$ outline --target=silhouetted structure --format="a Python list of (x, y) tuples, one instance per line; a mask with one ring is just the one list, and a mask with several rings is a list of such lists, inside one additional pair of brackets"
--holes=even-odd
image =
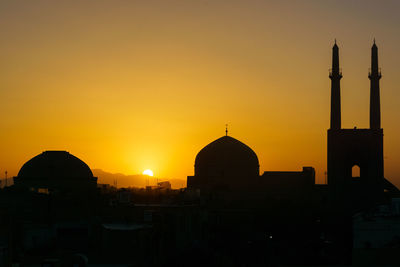
[(23, 165), (18, 174), (18, 176), (14, 177), (14, 183), (16, 186), (29, 188), (31, 190), (45, 192), (52, 191), (79, 191), (92, 190), (96, 189), (97, 183), (97, 178), (93, 176), (92, 172), (86, 164), (78, 158), (65, 151), (46, 151), (31, 159)]
[(311, 167), (303, 167), (303, 171), (299, 172), (265, 172), (260, 176), (258, 157), (252, 149), (243, 143), (227, 135), (212, 142), (203, 148), (197, 155), (195, 161), (195, 175), (187, 177), (187, 185), (189, 189), (198, 190), (201, 196), (205, 196), (221, 194), (229, 194), (231, 197), (239, 194), (241, 198), (254, 197), (254, 194), (259, 197), (271, 196), (280, 197), (277, 195), (288, 197), (297, 195), (299, 187), (312, 192), (315, 182), (315, 170)]
[[(371, 65), (371, 69), (368, 76), (371, 82), (370, 107), (370, 129), (341, 129), (341, 122), (340, 93), (340, 79), (343, 77), (339, 67), (339, 49), (335, 41), (333, 48), (332, 68), (329, 75), (331, 82), (331, 126), (328, 132), (328, 181), (330, 196), (336, 204), (342, 203), (341, 208), (345, 206), (353, 211), (372, 207), (383, 199), (384, 189), (391, 190), (397, 190), (384, 178), (383, 145), (383, 130), (380, 124), (380, 114), (379, 81), (381, 77), (381, 73), (378, 67), (378, 49), (374, 41), (372, 48)], [(360, 171), (360, 177), (352, 177), (352, 168), (359, 167)]]
[(246, 145), (239, 141), (231, 137), (226, 135), (214, 141), (203, 148), (197, 155), (195, 161), (195, 176), (188, 176), (187, 184), (189, 188), (199, 189), (203, 191), (209, 191), (215, 189), (230, 189), (243, 187), (246, 183), (256, 179), (259, 175), (259, 165), (258, 158), (254, 151)]
[(335, 39), (335, 43), (333, 47), (332, 60), (332, 68), (329, 76), (331, 80), (331, 113), (330, 128), (336, 130), (341, 128), (341, 110), (340, 87), (340, 81), (342, 77), (342, 73), (339, 67), (339, 49), (337, 45)]
[[(92, 266), (90, 264), (132, 266), (240, 266), (321, 265), (378, 264), (399, 264), (399, 227), (400, 199), (392, 198), (400, 193), (383, 175), (383, 132), (380, 123), (379, 84), (381, 76), (378, 65), (378, 56), (375, 41), (372, 50), (372, 61), (369, 76), (371, 83), (370, 129), (341, 129), (340, 82), (342, 75), (339, 65), (339, 49), (335, 41), (333, 48), (332, 65), (329, 76), (331, 80), (331, 120), (328, 132), (328, 185), (316, 185), (314, 167), (303, 167), (302, 171), (268, 171), (260, 175), (258, 156), (250, 147), (226, 134), (203, 148), (196, 156), (193, 176), (188, 176), (186, 189), (172, 190), (169, 181), (144, 188), (117, 188), (110, 185), (97, 185), (97, 179), (84, 162), (65, 151), (46, 151), (25, 163), (14, 180), (14, 186), (0, 189), (0, 265), (43, 266)], [(360, 167), (360, 177), (352, 177), (352, 168), (355, 164)]]
[(319, 243), (319, 227), (316, 221), (317, 208), (314, 204), (315, 192), (315, 170), (311, 167), (305, 167), (299, 172), (286, 172), (279, 171), (259, 173), (259, 161), (254, 151), (246, 145), (227, 135), (212, 142), (203, 148), (197, 155), (195, 161), (195, 176), (188, 176), (186, 194), (191, 195), (197, 195), (200, 206), (199, 223), (196, 227), (202, 234), (198, 240), (198, 251), (186, 251), (185, 253), (198, 253), (202, 251), (212, 255), (207, 256), (207, 264), (219, 264), (223, 266), (239, 265), (247, 264), (251, 266), (268, 263), (274, 265), (281, 260), (287, 264), (299, 264), (314, 256), (315, 263), (320, 261), (319, 256), (312, 251), (311, 244)]

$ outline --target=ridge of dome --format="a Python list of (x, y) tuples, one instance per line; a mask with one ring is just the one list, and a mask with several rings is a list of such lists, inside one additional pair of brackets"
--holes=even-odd
[(88, 165), (84, 162), (78, 158), (66, 151), (48, 150), (50, 151), (45, 151), (27, 161), (21, 168), (19, 172), (17, 177), (25, 179), (49, 179), (53, 178), (60, 179), (79, 179), (92, 178), (93, 174)]
[(197, 155), (195, 161), (195, 175), (209, 175), (213, 176), (240, 175), (259, 175), (259, 164), (257, 155), (250, 147), (238, 140), (230, 136), (225, 135), (219, 138), (209, 144), (202, 149), (200, 151)]

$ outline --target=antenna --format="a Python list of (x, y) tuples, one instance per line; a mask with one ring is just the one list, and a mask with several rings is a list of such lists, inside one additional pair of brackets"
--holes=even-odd
[(8, 181), (7, 176), (8, 172), (6, 170), (5, 172), (5, 187), (9, 186), (8, 185)]
[(227, 137), (228, 135), (228, 124), (224, 125), (226, 126), (226, 130), (225, 131)]

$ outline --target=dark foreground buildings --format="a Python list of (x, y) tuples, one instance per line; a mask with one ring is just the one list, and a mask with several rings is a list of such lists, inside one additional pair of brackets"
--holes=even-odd
[[(370, 77), (371, 83), (370, 129), (341, 129), (341, 123), (339, 50), (336, 43), (333, 48), (332, 68), (329, 76), (332, 82), (331, 95), (331, 126), (328, 132), (328, 185), (315, 185), (315, 169), (306, 166), (299, 172), (265, 172), (260, 175), (258, 156), (252, 149), (227, 134), (204, 147), (196, 156), (194, 175), (188, 177), (186, 189), (172, 190), (168, 187), (138, 189), (130, 188), (120, 189), (107, 185), (99, 185), (89, 168), (83, 161), (64, 151), (47, 151), (29, 160), (14, 179), (14, 186), (0, 190), (0, 266), (273, 266), (296, 265), (308, 266), (327, 265), (400, 265), (400, 204), (399, 191), (383, 175), (383, 131), (380, 124), (379, 80), (381, 75), (378, 65), (377, 46), (373, 44)], [(359, 175), (353, 176), (352, 168), (360, 168)]]

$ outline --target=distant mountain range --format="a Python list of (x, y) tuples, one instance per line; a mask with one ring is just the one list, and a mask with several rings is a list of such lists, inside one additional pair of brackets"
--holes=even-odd
[(139, 174), (135, 175), (127, 175), (119, 173), (111, 173), (104, 171), (100, 169), (92, 169), (93, 175), (98, 178), (98, 184), (107, 184), (114, 185), (116, 180), (117, 188), (126, 187), (144, 187), (148, 185), (154, 186), (157, 182), (166, 181), (170, 181), (172, 188), (177, 189), (186, 187), (186, 180), (177, 179), (157, 178)]

